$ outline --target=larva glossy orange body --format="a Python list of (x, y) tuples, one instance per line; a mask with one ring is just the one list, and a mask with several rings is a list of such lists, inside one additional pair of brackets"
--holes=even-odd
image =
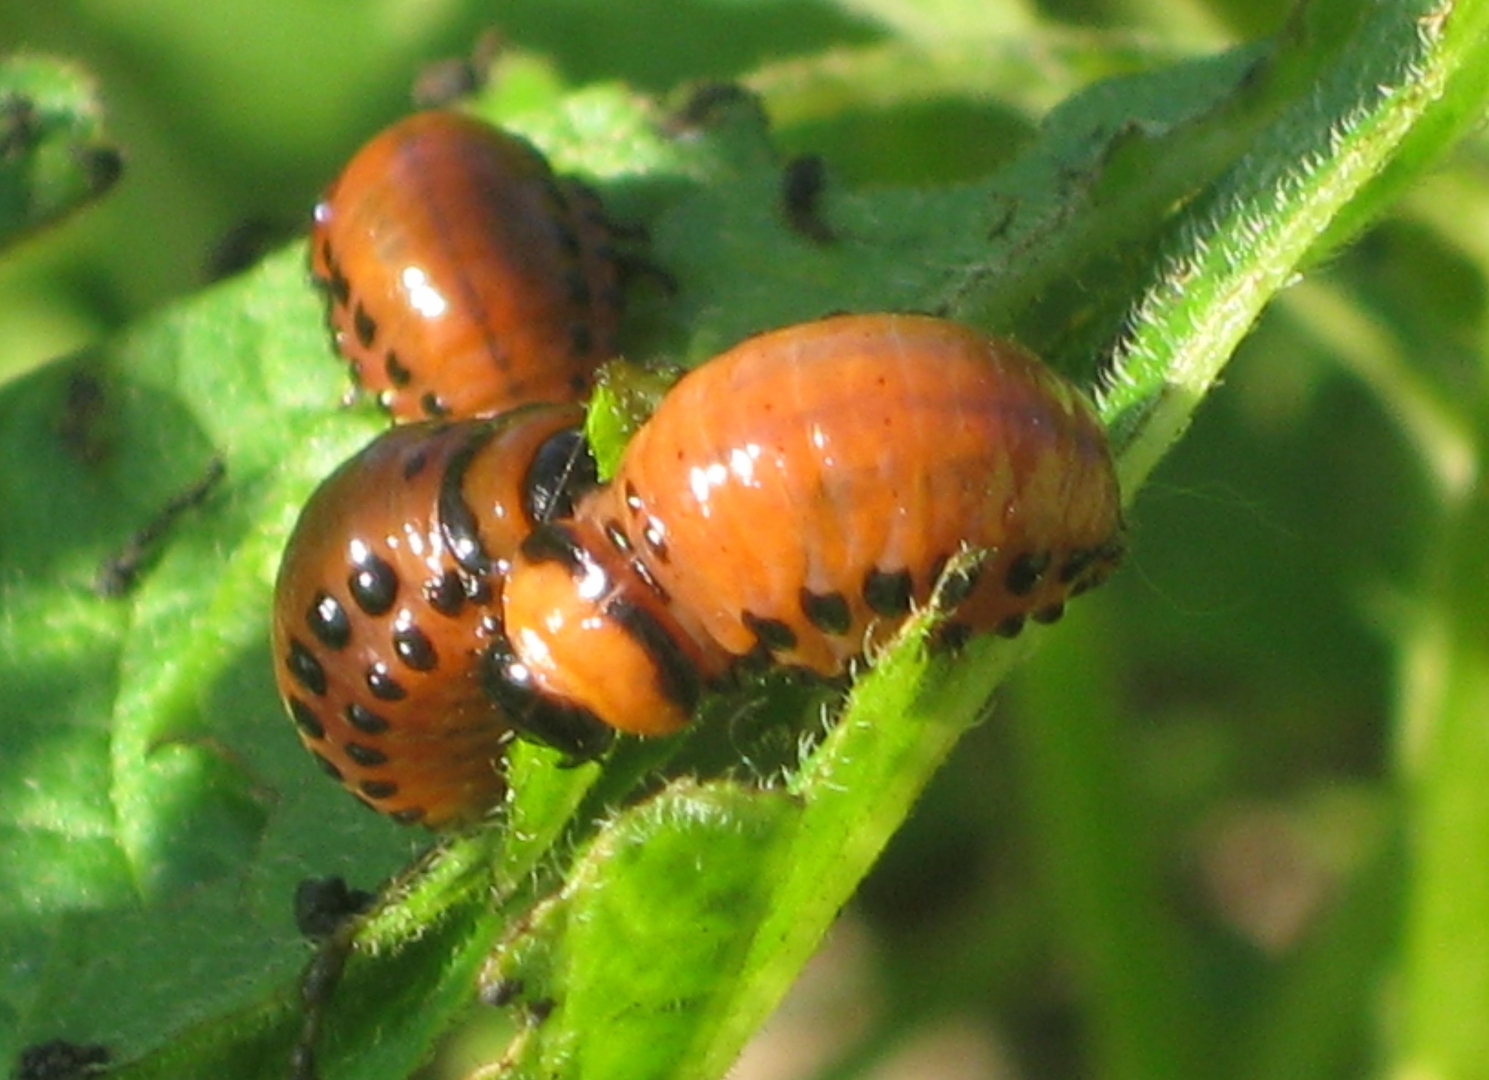
[(277, 683), (303, 742), (325, 768), (367, 804), (402, 821), (419, 821), (434, 827), (471, 820), (492, 807), (505, 789), (500, 762), (513, 727), (483, 688), (483, 653), (500, 631), (499, 593), (510, 559), (539, 517), (548, 516), (568, 479), (561, 474), (583, 414), (577, 406), (537, 406), (488, 420), (410, 424), (392, 428), (339, 468), (318, 488), (301, 513), (282, 560), (276, 587), (272, 642)]
[(683, 377), (629, 444), (612, 482), (580, 500), (573, 521), (546, 524), (524, 543), (504, 590), (503, 609), (514, 655), (507, 669), (536, 692), (582, 706), (618, 730), (653, 735), (676, 730), (688, 721), (699, 681), (705, 684), (748, 655), (831, 674), (894, 634), (911, 610), (927, 601), (946, 560), (966, 547), (990, 552), (953, 615), (969, 631), (1019, 632), (1027, 618), (1057, 619), (1067, 598), (1103, 581), (1122, 554), (1122, 521), (1117, 481), (1104, 433), (1081, 393), (1023, 349), (947, 321), (920, 316), (866, 315), (836, 317), (755, 336)]
[(622, 296), (608, 226), (596, 197), (580, 185), (556, 178), (541, 154), (520, 138), (455, 112), (431, 111), (412, 115), (379, 133), (357, 152), (317, 206), (310, 242), (312, 272), (327, 288), (335, 345), (351, 362), (356, 380), (399, 420), (487, 415), (528, 403), (578, 400), (587, 393), (595, 367), (613, 354)]

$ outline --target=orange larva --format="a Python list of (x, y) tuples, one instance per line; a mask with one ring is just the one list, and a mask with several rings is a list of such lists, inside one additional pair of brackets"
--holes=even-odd
[(670, 733), (687, 723), (701, 690), (747, 656), (831, 675), (893, 634), (916, 606), (926, 603), (947, 559), (968, 546), (991, 553), (955, 608), (954, 627), (1014, 635), (1026, 622), (1058, 619), (1068, 598), (1104, 581), (1123, 551), (1118, 484), (1103, 430), (1080, 392), (1021, 348), (944, 320), (918, 316), (864, 315), (830, 318), (753, 337), (682, 378), (628, 446), (612, 482), (580, 499), (572, 519), (542, 524), (521, 546), (504, 591), (503, 616), (511, 650), (500, 662), (512, 694), (586, 710), (617, 730), (641, 734)]
[(487, 415), (528, 403), (578, 400), (587, 393), (595, 367), (612, 355), (622, 297), (608, 226), (596, 197), (581, 185), (557, 179), (542, 156), (524, 140), (448, 110), (414, 114), (379, 133), (357, 152), (317, 206), (310, 242), (312, 271), (327, 289), (335, 345), (351, 362), (357, 382), (400, 420)]
[(580, 446), (578, 406), (535, 406), (493, 419), (411, 424), (392, 428), (339, 468), (317, 489), (300, 516), (283, 558), (276, 586), (272, 644), (277, 684), (304, 743), (326, 769), (366, 803), (403, 821), (419, 821), (434, 827), (472, 820), (496, 804), (505, 788), (500, 764), (513, 724), (484, 688), (486, 651), (500, 633), (499, 592), (511, 557), (538, 520), (568, 509), (569, 490), (584, 482), (570, 474)]

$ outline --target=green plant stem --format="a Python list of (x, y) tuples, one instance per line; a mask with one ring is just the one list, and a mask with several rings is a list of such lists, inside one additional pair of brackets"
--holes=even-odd
[[(1489, 61), (1485, 33), (1489, 4), (1462, 2), (1377, 5), (1359, 24), (1339, 63), (1266, 130), (1194, 211), (1184, 216), (1161, 275), (1132, 318), (1133, 332), (1116, 361), (1116, 377), (1103, 405), (1114, 421), (1124, 490), (1135, 490), (1186, 427), (1193, 410), (1270, 298), (1287, 283), (1313, 251), (1337, 243), (1335, 219), (1349, 209), (1356, 227), (1363, 211), (1351, 205), (1359, 198), (1377, 207), (1378, 183), (1398, 154), (1407, 150), (1418, 165), (1450, 144), (1461, 128), (1465, 100), (1480, 104)], [(1166, 384), (1162, 395), (1151, 394), (1155, 377)]]
[[(1121, 738), (1110, 703), (1118, 698), (1112, 673), (1085, 670), (1081, 680), (1032, 679), (1022, 682), (1015, 730), (1024, 796), (1038, 840), (1046, 898), (1060, 925), (1059, 940), (1067, 944), (1083, 1012), (1090, 1024), (1090, 1075), (1117, 1080), (1175, 1080), (1202, 1074), (1199, 1046), (1205, 1029), (1184, 942), (1173, 918), (1157, 894), (1154, 860), (1137, 800), (1127, 784)], [(1039, 662), (1052, 661), (1053, 670), (1083, 670), (1082, 657), (1100, 656), (1099, 640), (1105, 632), (1083, 613), (1044, 644)]]
[(787, 877), (777, 887), (767, 919), (757, 929), (745, 969), (755, 973), (742, 983), (723, 1028), (710, 1039), (712, 1050), (697, 1077), (722, 1076), (751, 1033), (763, 1023), (904, 818), (923, 789), (1010, 666), (1026, 649), (1001, 643), (991, 648), (977, 648), (958, 665), (939, 664), (946, 677), (927, 683), (932, 689), (924, 693), (898, 669), (926, 663), (915, 647), (898, 647), (856, 694), (846, 717), (809, 759), (790, 787), (804, 801), (789, 852), (778, 864)]
[(1434, 572), (1435, 601), (1412, 626), (1405, 653), (1406, 669), (1400, 752), (1409, 797), (1408, 822), (1412, 875), (1407, 917), (1402, 1032), (1396, 1074), (1455, 1080), (1489, 1077), (1489, 943), (1489, 740), (1489, 634), (1482, 616), (1489, 599), (1489, 577), (1484, 574), (1484, 538), (1489, 535), (1489, 491), (1480, 483), (1444, 529)]

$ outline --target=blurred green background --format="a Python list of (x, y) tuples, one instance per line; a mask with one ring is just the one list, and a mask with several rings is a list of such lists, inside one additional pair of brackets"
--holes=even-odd
[[(1145, 847), (1131, 853), (1132, 911), (1154, 921), (1134, 936), (1166, 945), (1134, 963), (1186, 960), (1150, 982), (1241, 1028), (1271, 1009), (1295, 1017), (1238, 1052), (1254, 1056), (1252, 1075), (1359, 1076), (1378, 1052), (1400, 920), (1392, 823), (1408, 654), (1401, 632), (1418, 608), (1456, 448), (1414, 405), (1470, 384), (1482, 362), (1489, 213), (1489, 157), (1481, 140), (1465, 148), (1382, 225), (1274, 306), (1186, 437), (1135, 503), (1131, 562), (1016, 679), (996, 717), (966, 740), (865, 888), (824, 958), (740, 1076), (859, 1075), (931, 1045), (934, 1064), (874, 1076), (1119, 1075), (1121, 1001), (1103, 1000), (1102, 964), (1082, 954), (1081, 840), (1064, 830), (1063, 800), (1102, 801), (1144, 823)], [(0, 2), (0, 47), (74, 57), (96, 74), (127, 169), (107, 200), (0, 259), (0, 378), (89, 344), (174, 297), (189, 293), (257, 246), (295, 235), (322, 185), (365, 136), (409, 107), (410, 86), (432, 60), (467, 55), (483, 30), (547, 58), (569, 84), (615, 79), (662, 95), (693, 79), (743, 78), (767, 92), (788, 82), (789, 60), (880, 40), (880, 14), (918, 8), (934, 21), (936, 4), (739, 0), (588, 3), (583, 0), (280, 0), (76, 0)], [(786, 151), (822, 151), (834, 178), (849, 185), (943, 181), (985, 173), (1015, 154), (1037, 120), (1034, 87), (1024, 101), (928, 93), (887, 106), (855, 101), (832, 114), (779, 115), (777, 134)], [(1073, 33), (1149, 56), (1209, 52), (1280, 28), (1289, 5), (1269, 0), (1055, 0), (1038, 6), (990, 2), (989, 19), (1010, 18), (1014, 38), (1067, 41)], [(1109, 718), (1129, 783), (1120, 791), (1058, 789), (1026, 729), (1092, 702)], [(1080, 74), (1063, 71), (1049, 89), (1074, 89)], [(1225, 1046), (1214, 1030), (1195, 1039)]]

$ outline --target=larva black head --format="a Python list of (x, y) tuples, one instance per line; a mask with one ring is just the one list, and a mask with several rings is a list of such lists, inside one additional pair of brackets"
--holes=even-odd
[(541, 523), (572, 516), (576, 499), (599, 484), (598, 467), (587, 440), (580, 429), (565, 429), (548, 438), (538, 449), (529, 466), (523, 484), (527, 515), (530, 521)]
[(574, 764), (590, 760), (604, 753), (613, 742), (616, 730), (601, 721), (588, 710), (547, 697), (534, 687), (526, 668), (515, 654), (505, 636), (499, 634), (483, 655), (482, 680), (487, 696), (508, 716), (508, 721), (520, 737), (562, 751)]

